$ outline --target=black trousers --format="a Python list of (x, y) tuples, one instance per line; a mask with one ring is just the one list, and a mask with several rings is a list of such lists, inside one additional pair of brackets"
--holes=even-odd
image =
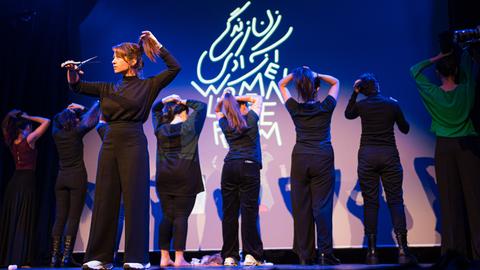
[(315, 247), (315, 226), (316, 228), (318, 249), (320, 253), (333, 253), (332, 226), (333, 194), (335, 179), (333, 147), (329, 146), (322, 152), (315, 155), (303, 154), (292, 154), (291, 177), (291, 190), (292, 212), (294, 223), (294, 233), (293, 250), (302, 260), (311, 260), (316, 258)]
[(61, 237), (62, 235), (76, 237), (81, 216), (85, 202), (85, 198), (87, 190), (87, 176), (86, 169), (83, 167), (76, 169), (60, 170), (58, 174), (55, 187), (56, 207), (56, 213), (55, 222), (52, 231), (52, 236), (56, 236)]
[(263, 245), (258, 226), (259, 215), (258, 213), (259, 209), (260, 175), (260, 165), (254, 162), (245, 160), (233, 160), (225, 162), (222, 171), (221, 182), (221, 186), (223, 205), (222, 234), (223, 238), (222, 255), (223, 258), (232, 257), (238, 260), (240, 259), (239, 252), (239, 241), (238, 237), (239, 221), (239, 210), (242, 218), (241, 226), (242, 248), (244, 255), (249, 254), (253, 256), (256, 260), (263, 260)]
[(470, 256), (475, 260), (480, 260), (480, 137), (467, 137), (451, 138), (437, 137), (435, 155), (435, 169), (440, 196), (440, 200), (442, 221), (442, 253), (449, 251), (454, 251), (466, 256)]
[(403, 172), (397, 148), (393, 146), (361, 146), (358, 153), (358, 166), (357, 170), (359, 179), (360, 186), (364, 202), (364, 228), (365, 234), (376, 234), (378, 221), (379, 197), (380, 179), (384, 189), (387, 203), (389, 207), (392, 222), (395, 233), (402, 234), (407, 232), (406, 225), (406, 219), (404, 210), (403, 193), (402, 185), (403, 181)]
[(163, 214), (159, 230), (159, 245), (161, 250), (169, 250), (173, 237), (173, 247), (175, 251), (184, 251), (186, 247), (186, 242), (188, 227), (188, 219), (194, 207), (196, 196), (180, 196), (158, 193), (159, 195)]
[(116, 239), (120, 202), (123, 194), (125, 214), (125, 262), (147, 263), (149, 260), (148, 256), (149, 234), (149, 161), (146, 137), (143, 132), (142, 123), (126, 122), (114, 122), (109, 124), (100, 152), (96, 183), (95, 195), (89, 239), (85, 256), (85, 261), (97, 260), (106, 263), (112, 263)]

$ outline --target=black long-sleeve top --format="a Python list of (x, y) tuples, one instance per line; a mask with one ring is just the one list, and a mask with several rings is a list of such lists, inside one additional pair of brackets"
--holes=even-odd
[(406, 120), (402, 111), (397, 101), (390, 97), (388, 98), (379, 94), (370, 96), (358, 102), (356, 100), (359, 93), (353, 92), (345, 111), (345, 117), (348, 119), (354, 119), (360, 116), (362, 125), (361, 146), (372, 145), (377, 145), (396, 146), (395, 137), (393, 128), (395, 123), (396, 123), (400, 131), (406, 135), (409, 131), (409, 124)]
[(77, 126), (67, 130), (63, 128), (58, 120), (59, 113), (53, 118), (52, 134), (57, 150), (59, 158), (59, 165), (61, 170), (74, 169), (79, 169), (84, 168), (83, 151), (83, 138), (90, 130), (94, 128), (98, 121), (99, 110), (97, 105), (90, 118), (95, 120), (82, 119)]
[(175, 195), (185, 195), (189, 196), (194, 195), (204, 190), (202, 179), (198, 150), (198, 141), (206, 118), (207, 106), (205, 103), (193, 100), (187, 100), (186, 105), (193, 110), (189, 115), (186, 121), (179, 123), (173, 124), (163, 121), (163, 111), (164, 103), (158, 102), (152, 107), (152, 120), (155, 134), (157, 138), (157, 163), (156, 182), (159, 193)]
[(167, 66), (167, 69), (154, 76), (144, 79), (142, 79), (137, 76), (124, 77), (116, 83), (98, 82), (89, 82), (81, 81), (75, 84), (70, 84), (71, 88), (74, 92), (100, 98), (101, 104), (101, 110), (107, 123), (108, 122), (123, 121), (140, 122), (144, 123), (147, 120), (151, 106), (161, 90), (169, 84), (174, 79), (181, 69), (180, 65), (174, 57), (163, 47), (160, 50), (160, 56)]

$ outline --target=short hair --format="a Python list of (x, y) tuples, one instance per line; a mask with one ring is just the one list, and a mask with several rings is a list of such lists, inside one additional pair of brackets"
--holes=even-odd
[(375, 74), (369, 73), (364, 73), (359, 76), (360, 83), (359, 81), (356, 85), (356, 86), (359, 90), (359, 92), (366, 96), (374, 95), (378, 93), (379, 91), (379, 84), (377, 80), (374, 75)]

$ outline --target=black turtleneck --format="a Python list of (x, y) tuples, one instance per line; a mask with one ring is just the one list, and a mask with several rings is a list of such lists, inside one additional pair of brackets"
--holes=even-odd
[(116, 83), (94, 82), (87, 82), (81, 81), (75, 84), (70, 85), (74, 92), (92, 96), (99, 97), (101, 102), (101, 111), (105, 118), (106, 122), (125, 121), (134, 122), (144, 122), (147, 120), (151, 106), (162, 88), (168, 85), (175, 77), (181, 69), (180, 65), (174, 57), (162, 46), (160, 56), (167, 66), (167, 69), (156, 75), (145, 79), (142, 79), (136, 76), (124, 77)]
[(366, 98), (358, 102), (355, 101), (359, 93), (353, 92), (345, 111), (345, 117), (348, 119), (354, 119), (360, 116), (362, 125), (361, 146), (370, 145), (383, 145), (396, 146), (393, 127), (396, 122), (400, 131), (405, 134), (409, 132), (409, 124), (406, 120), (400, 107), (397, 101), (391, 97), (387, 98), (379, 94), (369, 96)]

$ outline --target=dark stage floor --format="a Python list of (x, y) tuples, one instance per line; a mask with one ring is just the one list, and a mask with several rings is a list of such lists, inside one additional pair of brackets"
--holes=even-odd
[[(212, 266), (203, 266), (181, 267), (168, 267), (162, 268), (154, 266), (150, 269), (154, 270), (159, 269), (179, 270), (192, 269), (215, 269), (219, 270), (232, 269), (259, 269), (263, 270), (286, 269), (337, 269), (356, 270), (379, 269), (427, 269), (431, 266), (428, 264), (423, 264), (416, 267), (410, 268), (400, 267), (399, 265), (391, 264), (380, 264), (371, 266), (362, 264), (345, 264), (334, 266), (309, 266), (281, 264), (282, 265), (244, 267), (240, 266), (234, 267)], [(82, 269), (80, 268), (29, 268), (33, 270), (36, 269), (46, 269), (50, 270), (54, 269), (59, 270), (71, 270)], [(121, 270), (121, 267), (115, 267), (114, 270)]]

